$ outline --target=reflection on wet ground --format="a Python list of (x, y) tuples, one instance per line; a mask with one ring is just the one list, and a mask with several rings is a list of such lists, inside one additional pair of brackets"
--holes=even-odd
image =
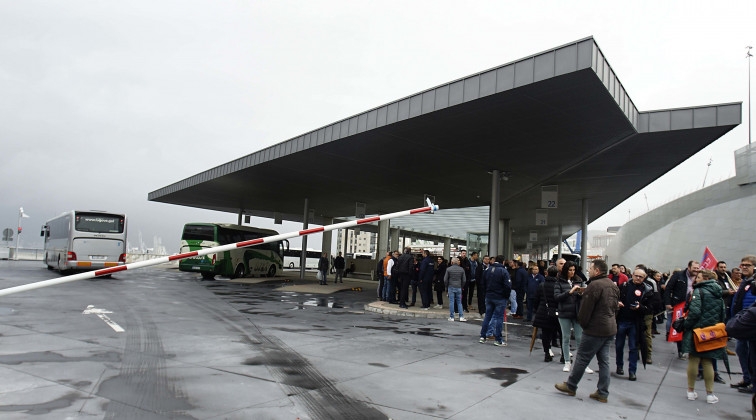
[(504, 380), (501, 384), (502, 387), (506, 387), (517, 382), (518, 375), (529, 373), (526, 371), (521, 369), (513, 368), (497, 367), (496, 368), (473, 370), (464, 372), (462, 373), (481, 375), (497, 380)]
[(254, 291), (248, 284), (228, 283), (209, 283), (204, 285), (216, 295), (222, 297), (233, 297), (229, 302), (235, 305), (244, 305), (248, 307), (239, 310), (247, 314), (289, 318), (289, 314), (277, 312), (281, 307), (277, 305), (269, 310), (258, 309), (261, 305), (271, 303), (284, 303), (287, 310), (296, 311), (311, 308), (348, 309), (363, 309), (366, 299), (350, 290), (337, 292), (327, 296), (315, 294), (286, 291), (276, 291), (275, 289), (280, 286), (280, 280), (255, 284)]

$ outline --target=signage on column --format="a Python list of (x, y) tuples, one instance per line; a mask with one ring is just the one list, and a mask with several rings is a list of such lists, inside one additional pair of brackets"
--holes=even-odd
[(530, 231), (529, 236), (529, 241), (532, 242), (537, 242), (538, 240), (537, 236), (538, 236), (536, 231)]
[(356, 207), (355, 214), (356, 218), (361, 219), (365, 218), (366, 210), (366, 204), (364, 203), (357, 202), (355, 203)]
[(547, 226), (548, 224), (548, 211), (546, 210), (538, 209), (540, 210), (536, 210), (536, 226)]
[(533, 248), (533, 243), (531, 242), (527, 242), (526, 248), (529, 250)]
[(541, 186), (542, 190), (541, 207), (545, 209), (558, 209), (558, 185), (552, 185), (550, 186)]

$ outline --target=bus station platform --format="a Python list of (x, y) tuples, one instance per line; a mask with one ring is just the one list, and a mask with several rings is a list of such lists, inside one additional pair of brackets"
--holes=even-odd
[[(281, 282), (281, 286), (275, 289), (276, 291), (328, 295), (345, 291), (353, 291), (365, 293), (370, 298), (376, 296), (378, 284), (375, 280), (351, 277), (345, 277), (343, 283), (333, 284), (334, 275), (329, 275), (327, 285), (320, 285), (313, 271), (306, 271), (304, 280), (298, 277), (298, 271), (285, 270), (283, 274), (272, 279), (267, 277), (261, 277), (230, 279), (217, 278), (218, 280), (241, 284), (255, 284), (275, 282)], [(432, 306), (427, 310), (421, 310), (419, 291), (415, 306), (403, 309), (397, 305), (375, 299), (375, 300), (364, 305), (365, 311), (394, 316), (417, 318), (444, 319), (449, 317), (448, 301), (446, 297), (442, 308), (437, 309)], [(481, 318), (477, 311), (465, 313), (467, 319), (477, 319)], [(470, 308), (476, 308), (475, 304)]]

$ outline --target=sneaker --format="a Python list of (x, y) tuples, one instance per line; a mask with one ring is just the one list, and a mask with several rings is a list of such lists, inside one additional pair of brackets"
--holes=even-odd
[(503, 342), (499, 341), (494, 341), (494, 345), (497, 346), (504, 346), (505, 344)]
[(715, 374), (714, 381), (721, 384), (726, 384), (726, 382), (719, 374)]
[(444, 307), (441, 305), (436, 305), (435, 304), (434, 309), (441, 309)]
[(429, 307), (424, 307), (420, 309), (426, 311), (430, 309)]
[[(595, 372), (592, 369), (586, 366), (585, 371), (583, 371), (587, 374), (592, 374)], [(605, 402), (607, 401), (602, 401)]]
[(460, 317), (459, 321), (462, 322), (467, 322), (467, 319), (463, 317)]
[(618, 366), (616, 370), (616, 374), (619, 375), (624, 375), (624, 372), (623, 367), (619, 366)]
[(731, 350), (728, 348), (727, 347), (726, 351), (728, 355), (733, 356), (737, 354)]
[(720, 400), (714, 394), (707, 394), (706, 401), (707, 403), (711, 404), (715, 404)]
[(571, 368), (571, 363), (569, 362), (564, 363), (563, 372), (570, 372)]
[(688, 391), (687, 394), (687, 399), (692, 401), (697, 399), (697, 397), (698, 397), (696, 392), (692, 392)]
[(629, 381), (636, 381), (637, 379), (636, 374), (634, 372), (630, 372), (628, 377)]
[(606, 403), (608, 402), (608, 398), (607, 396), (603, 396), (598, 393), (598, 391), (595, 392), (589, 395), (590, 398), (602, 403)]
[(552, 349), (549, 349), (548, 354), (549, 352), (549, 356), (553, 358), (554, 357), (554, 353), (553, 353)]
[(559, 384), (555, 384), (555, 388), (559, 391), (571, 396), (575, 396), (576, 392), (574, 390), (570, 389), (568, 385), (564, 382)]
[(482, 336), (479, 340), (480, 345), (481, 344), (485, 344), (486, 343), (486, 339), (483, 337)]
[(448, 320), (448, 321), (453, 322), (454, 322), (454, 318), (453, 317), (449, 317)]

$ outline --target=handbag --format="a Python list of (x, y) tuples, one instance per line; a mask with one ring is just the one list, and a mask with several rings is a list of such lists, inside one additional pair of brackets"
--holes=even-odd
[(558, 317), (558, 309), (549, 306), (548, 302), (546, 302), (547, 315), (550, 317)]
[(683, 333), (684, 331), (684, 325), (686, 318), (685, 316), (682, 316), (678, 318), (672, 323), (672, 328), (679, 333)]
[(727, 346), (727, 334), (725, 330), (725, 323), (718, 323), (712, 326), (704, 328), (697, 328), (693, 330), (694, 336), (694, 341), (696, 352), (703, 352), (722, 348)]

